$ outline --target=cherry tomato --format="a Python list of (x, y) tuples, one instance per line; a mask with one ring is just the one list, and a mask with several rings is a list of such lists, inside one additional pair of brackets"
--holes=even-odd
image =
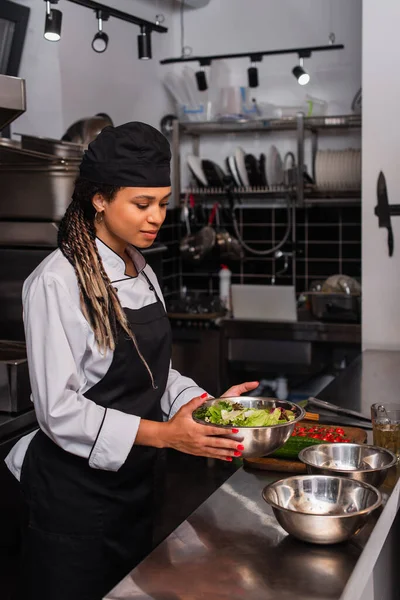
[(344, 430), (341, 428), (337, 428), (336, 431), (337, 434), (344, 435)]

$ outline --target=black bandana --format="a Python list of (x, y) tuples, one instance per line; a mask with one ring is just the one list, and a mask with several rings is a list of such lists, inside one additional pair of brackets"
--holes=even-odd
[(89, 181), (124, 187), (167, 187), (171, 186), (170, 177), (170, 164), (171, 154), (168, 140), (159, 131), (147, 124), (139, 122), (130, 122), (117, 127), (106, 126), (94, 141), (90, 143), (88, 149), (84, 154), (80, 169), (80, 175)]

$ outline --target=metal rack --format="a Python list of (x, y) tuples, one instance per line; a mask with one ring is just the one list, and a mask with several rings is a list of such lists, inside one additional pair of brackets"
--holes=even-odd
[[(277, 186), (252, 188), (243, 187), (232, 190), (237, 199), (233, 208), (246, 208), (263, 207), (278, 208), (287, 206), (288, 201), (291, 205), (292, 238), (293, 248), (296, 243), (296, 208), (317, 204), (352, 204), (361, 202), (361, 190), (322, 190), (313, 185), (304, 185), (304, 148), (307, 133), (311, 136), (312, 160), (312, 176), (315, 182), (315, 161), (318, 149), (318, 132), (323, 131), (340, 131), (362, 129), (361, 115), (328, 116), (320, 117), (307, 117), (301, 112), (294, 117), (279, 119), (264, 119), (255, 121), (233, 122), (180, 122), (176, 119), (173, 123), (172, 142), (173, 177), (175, 206), (179, 206), (188, 191), (202, 198), (202, 202), (207, 206), (227, 195), (223, 188), (204, 188), (192, 187), (188, 190), (181, 191), (180, 143), (183, 136), (190, 136), (192, 141), (192, 153), (198, 157), (200, 153), (200, 139), (201, 135), (252, 133), (252, 132), (267, 133), (282, 131), (296, 131), (297, 153), (296, 187)], [(294, 286), (296, 281), (296, 255), (292, 252), (292, 276)]]
[[(200, 152), (200, 139), (202, 135), (216, 134), (288, 131), (295, 131), (297, 143), (297, 184), (295, 188), (278, 187), (258, 188), (237, 188), (234, 193), (259, 200), (265, 198), (273, 199), (290, 197), (296, 206), (302, 206), (322, 201), (333, 203), (344, 203), (353, 202), (360, 199), (361, 194), (360, 190), (342, 190), (338, 191), (320, 190), (314, 186), (305, 186), (303, 178), (304, 158), (304, 148), (306, 133), (311, 133), (312, 153), (312, 174), (315, 179), (315, 159), (318, 148), (318, 131), (336, 131), (354, 129), (361, 129), (362, 123), (360, 115), (305, 117), (303, 113), (299, 113), (294, 117), (279, 119), (263, 119), (255, 121), (233, 122), (184, 122), (174, 121), (173, 126), (172, 145), (174, 173), (174, 191), (175, 205), (178, 206), (183, 195), (181, 188), (180, 142), (182, 136), (190, 136), (192, 140), (192, 151), (194, 155), (198, 156)], [(190, 188), (191, 192), (209, 198), (213, 196), (222, 196), (224, 192), (218, 188)], [(246, 207), (251, 205), (246, 202)]]

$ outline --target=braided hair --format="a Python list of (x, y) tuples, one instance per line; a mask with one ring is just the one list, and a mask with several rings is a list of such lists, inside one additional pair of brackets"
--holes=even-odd
[(72, 200), (60, 224), (58, 232), (58, 247), (74, 268), (80, 292), (82, 312), (93, 329), (96, 342), (101, 352), (105, 353), (107, 349), (114, 350), (116, 344), (118, 324), (137, 345), (117, 295), (105, 270), (96, 243), (96, 233), (94, 220), (96, 212), (92, 202), (93, 197), (97, 194), (102, 195), (107, 201), (111, 202), (121, 188), (116, 186), (93, 183), (81, 177), (76, 180)]

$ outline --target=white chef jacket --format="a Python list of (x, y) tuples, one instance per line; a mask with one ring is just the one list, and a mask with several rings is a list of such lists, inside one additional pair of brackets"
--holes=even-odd
[[(108, 349), (103, 355), (98, 349), (93, 332), (81, 310), (78, 283), (73, 267), (59, 249), (46, 258), (26, 280), (23, 287), (23, 309), (28, 361), (32, 393), (31, 397), (40, 428), (58, 445), (66, 451), (87, 459), (91, 468), (117, 471), (125, 461), (135, 440), (141, 418), (110, 408), (104, 408), (83, 395), (106, 375), (113, 358), (113, 351)], [(128, 249), (138, 273), (137, 277), (130, 277), (125, 272), (125, 263), (122, 258), (97, 238), (97, 246), (106, 272), (116, 290), (122, 306), (131, 309), (139, 309), (157, 301), (154, 291), (150, 290), (144, 272), (148, 277), (162, 300), (162, 295), (156, 276), (139, 251), (132, 247)], [(165, 391), (161, 399), (161, 406), (165, 420), (171, 418), (185, 403), (205, 392), (191, 379), (183, 376), (170, 366), (169, 374)], [(6, 458), (6, 464), (15, 477), (19, 480), (25, 453), (37, 430), (20, 439)]]

